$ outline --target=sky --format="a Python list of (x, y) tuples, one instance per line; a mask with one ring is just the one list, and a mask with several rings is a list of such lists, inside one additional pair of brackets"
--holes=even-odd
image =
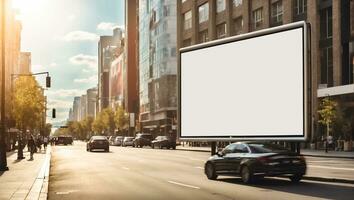
[[(97, 86), (97, 44), (100, 35), (113, 35), (112, 28), (124, 26), (124, 0), (13, 0), (13, 7), (19, 11), (18, 19), (22, 21), (21, 52), (32, 52), (32, 73), (48, 71), (52, 79), (52, 87), (45, 91), (48, 99), (48, 109), (56, 108), (57, 119), (46, 118), (49, 123), (55, 123), (63, 121), (67, 119), (69, 110), (72, 106), (74, 96), (80, 96), (85, 93), (87, 89)], [(45, 76), (36, 78), (42, 86), (45, 86)]]

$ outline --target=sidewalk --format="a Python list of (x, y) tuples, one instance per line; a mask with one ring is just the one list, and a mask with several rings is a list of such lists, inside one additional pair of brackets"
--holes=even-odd
[(17, 153), (9, 153), (7, 159), (9, 170), (10, 171), (0, 172), (0, 200), (4, 199), (19, 200), (29, 199), (32, 200), (43, 199), (47, 199), (47, 194), (48, 178), (50, 158), (50, 146), (47, 147), (47, 152), (41, 151), (43, 152), (34, 154), (34, 160), (29, 162), (29, 152), (25, 151), (24, 152), (25, 159), (18, 161), (17, 158)]
[[(338, 158), (354, 159), (354, 152), (335, 151), (330, 151), (327, 153), (324, 152), (324, 150), (316, 150), (302, 149), (301, 148), (300, 153), (305, 156), (316, 157)], [(209, 152), (211, 151), (211, 147), (199, 147), (181, 146), (177, 146), (176, 149), (179, 150), (190, 151)]]

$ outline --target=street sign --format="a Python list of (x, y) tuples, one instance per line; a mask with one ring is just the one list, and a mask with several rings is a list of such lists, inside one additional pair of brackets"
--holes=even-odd
[(180, 62), (178, 70), (178, 84), (179, 88), (178, 109), (178, 132), (182, 140), (226, 141), (235, 140), (284, 140), (301, 141), (306, 140), (309, 124), (310, 109), (309, 68), (307, 64), (307, 25), (304, 21), (294, 23), (219, 40), (180, 49)]

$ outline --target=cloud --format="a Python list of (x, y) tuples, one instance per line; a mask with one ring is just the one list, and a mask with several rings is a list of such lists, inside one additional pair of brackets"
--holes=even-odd
[(70, 15), (66, 18), (70, 21), (71, 21), (75, 20), (77, 16), (74, 14)]
[(98, 79), (97, 75), (94, 75), (87, 78), (75, 79), (74, 78), (74, 82), (77, 83), (96, 83), (97, 81), (97, 77)]
[(46, 68), (42, 65), (38, 64), (34, 64), (32, 65), (31, 66), (31, 71), (33, 72), (37, 72), (45, 69)]
[(85, 90), (73, 89), (60, 89), (56, 90), (52, 89), (51, 90), (47, 90), (46, 93), (47, 95), (51, 96), (55, 96), (55, 98), (64, 98), (69, 97), (80, 96), (85, 93), (87, 92)]
[(83, 31), (74, 31), (67, 33), (63, 38), (63, 40), (68, 42), (77, 41), (97, 41), (99, 40), (99, 36), (94, 33), (87, 32)]
[(52, 99), (48, 100), (48, 107), (59, 109), (68, 109), (72, 107), (73, 103), (73, 101), (60, 100), (56, 99)]
[(54, 62), (52, 64), (51, 62), (49, 66), (51, 67), (55, 67), (59, 65), (58, 64)]
[(102, 22), (97, 25), (97, 30), (108, 31), (112, 30), (116, 28), (122, 28), (120, 29), (124, 30), (124, 27), (110, 22)]
[(71, 57), (69, 60), (72, 64), (77, 65), (83, 65), (87, 66), (92, 69), (97, 69), (98, 64), (98, 60), (97, 56), (88, 55), (82, 54), (78, 54), (78, 55)]

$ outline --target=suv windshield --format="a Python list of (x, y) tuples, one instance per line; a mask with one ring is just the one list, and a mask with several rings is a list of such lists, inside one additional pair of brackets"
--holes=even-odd
[(252, 153), (265, 153), (280, 152), (284, 152), (288, 151), (288, 150), (278, 145), (273, 144), (269, 143), (251, 143), (249, 144), (248, 145), (250, 149), (251, 149)]

